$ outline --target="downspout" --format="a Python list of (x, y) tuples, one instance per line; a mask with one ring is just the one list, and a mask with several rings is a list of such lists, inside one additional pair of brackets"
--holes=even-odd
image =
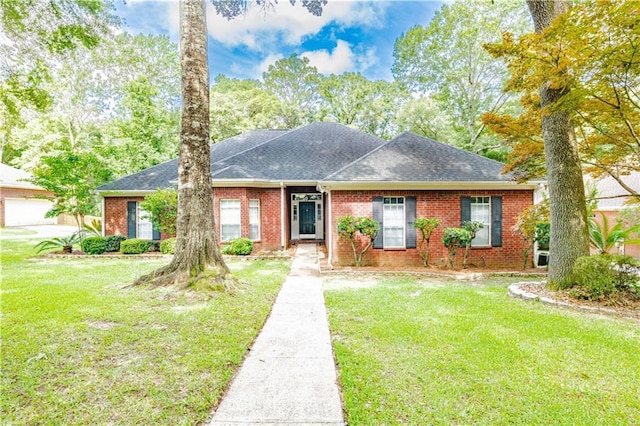
[(281, 246), (285, 251), (286, 247), (286, 231), (285, 222), (286, 218), (285, 215), (286, 207), (285, 190), (284, 183), (280, 181), (281, 193)]
[(333, 251), (332, 238), (333, 229), (332, 222), (333, 224), (332, 217), (332, 195), (331, 190), (327, 189), (326, 191), (327, 197), (327, 204), (328, 228), (327, 232), (328, 240), (328, 248), (327, 265), (329, 269), (333, 269), (332, 262), (332, 255)]

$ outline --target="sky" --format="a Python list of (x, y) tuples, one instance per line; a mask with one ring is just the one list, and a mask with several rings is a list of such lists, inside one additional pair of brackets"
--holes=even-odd
[[(274, 9), (266, 14), (259, 7), (250, 7), (247, 13), (230, 21), (217, 15), (212, 5), (207, 1), (207, 16), (209, 56), (209, 72), (212, 79), (219, 74), (242, 79), (259, 79), (271, 64), (294, 53), (309, 58), (311, 64), (324, 74), (341, 74), (345, 72), (359, 72), (369, 79), (392, 80), (393, 49), (396, 39), (415, 25), (427, 26), (434, 14), (441, 6), (443, 2), (426, 0), (418, 1), (391, 0), (387, 1), (339, 0), (329, 0), (321, 17), (314, 16), (301, 6), (301, 0), (292, 5), (289, 0), (279, 0)], [(118, 2), (116, 12), (125, 22), (123, 30), (133, 34), (167, 35), (177, 43), (179, 38), (179, 3), (173, 0), (128, 0), (124, 3)]]

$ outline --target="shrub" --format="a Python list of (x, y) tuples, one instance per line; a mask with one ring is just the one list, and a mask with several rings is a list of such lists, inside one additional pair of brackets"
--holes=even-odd
[(145, 252), (147, 248), (147, 241), (139, 239), (128, 239), (121, 242), (120, 248), (120, 252), (124, 254), (140, 254)]
[(106, 238), (99, 236), (95, 236), (91, 237), (86, 237), (81, 243), (81, 248), (84, 253), (91, 255), (96, 255), (104, 253), (107, 249)]
[(419, 245), (419, 249), (420, 255), (423, 260), (424, 266), (428, 266), (429, 262), (429, 249), (430, 239), (433, 232), (439, 225), (440, 221), (434, 218), (417, 218), (413, 226), (419, 231), (421, 236), (421, 240)]
[(471, 239), (471, 233), (467, 229), (457, 228), (444, 228), (444, 235), (442, 239), (443, 243), (448, 251), (448, 258), (450, 267), (454, 268), (455, 257), (457, 253), (458, 248), (462, 247), (466, 247), (467, 243), (470, 243)]
[(177, 238), (173, 237), (175, 238), (170, 238), (166, 239), (160, 243), (160, 252), (163, 254), (175, 254), (176, 245), (177, 241)]
[(177, 191), (174, 189), (158, 189), (153, 193), (146, 195), (144, 200), (140, 205), (149, 215), (151, 220), (154, 224), (155, 228), (167, 234), (176, 235), (177, 201)]
[(120, 246), (122, 241), (126, 240), (126, 237), (122, 235), (112, 235), (106, 237), (106, 252), (115, 252), (120, 251)]
[(242, 256), (251, 254), (253, 250), (253, 243), (250, 239), (246, 238), (239, 238), (232, 241), (229, 245), (231, 254), (236, 255), (240, 255)]
[[(361, 265), (363, 255), (372, 245), (376, 237), (380, 230), (380, 226), (378, 222), (368, 217), (359, 217), (355, 218), (351, 216), (347, 216), (339, 218), (338, 217), (337, 230), (340, 237), (349, 241), (351, 245), (356, 268)], [(358, 238), (355, 233), (359, 233), (365, 240), (364, 248), (358, 251)]]
[(73, 246), (81, 241), (81, 235), (78, 231), (68, 236), (52, 238), (52, 239), (42, 241), (35, 246), (36, 251), (38, 254), (45, 250), (47, 250), (59, 248), (64, 253), (72, 254)]
[(462, 267), (466, 268), (468, 258), (468, 254), (471, 246), (472, 240), (476, 237), (477, 233), (480, 229), (484, 228), (484, 223), (477, 221), (466, 221), (462, 224), (462, 228), (469, 232), (469, 238), (466, 242), (463, 262)]
[(232, 247), (230, 243), (226, 244), (224, 244), (221, 248), (221, 253), (225, 255), (231, 255), (233, 254), (232, 249)]
[(160, 241), (154, 241), (147, 241), (147, 245), (146, 252), (159, 252), (160, 250)]
[(607, 298), (611, 296), (618, 291), (622, 292), (627, 291), (636, 292), (640, 286), (640, 262), (629, 256), (617, 255), (596, 255), (581, 257), (577, 259), (572, 272), (572, 280), (574, 283), (574, 287), (571, 292), (576, 297), (592, 300), (597, 300)]

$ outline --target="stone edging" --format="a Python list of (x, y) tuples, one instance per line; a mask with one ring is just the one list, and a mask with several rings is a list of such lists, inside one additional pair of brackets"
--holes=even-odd
[(524, 290), (519, 287), (524, 284), (531, 285), (544, 285), (544, 282), (519, 282), (510, 285), (508, 288), (508, 293), (511, 297), (531, 302), (539, 301), (540, 302), (549, 305), (564, 308), (575, 309), (597, 314), (602, 314), (612, 316), (616, 316), (630, 319), (639, 320), (635, 317), (615, 310), (616, 309), (575, 304), (556, 300), (545, 296), (541, 296)]

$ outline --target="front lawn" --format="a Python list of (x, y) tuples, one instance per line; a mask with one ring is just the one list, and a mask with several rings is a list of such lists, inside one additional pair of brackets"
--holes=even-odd
[(1, 424), (142, 424), (191, 425), (203, 422), (217, 403), (225, 387), (244, 357), (246, 350), (262, 326), (289, 267), (288, 262), (231, 262), (230, 266), (239, 278), (250, 284), (235, 295), (219, 294), (210, 299), (190, 293), (177, 296), (162, 288), (152, 290), (124, 287), (140, 275), (160, 266), (164, 260), (84, 258), (80, 259), (32, 259), (34, 241), (2, 240), (2, 418)]
[(411, 277), (396, 277), (361, 283), (360, 288), (340, 288), (339, 278), (326, 278), (325, 294), (349, 425), (390, 424), (554, 424), (625, 425), (640, 424), (640, 324), (636, 321), (593, 316), (513, 299), (507, 296), (506, 287), (514, 280), (496, 279), (480, 284), (431, 279), (422, 281)]

